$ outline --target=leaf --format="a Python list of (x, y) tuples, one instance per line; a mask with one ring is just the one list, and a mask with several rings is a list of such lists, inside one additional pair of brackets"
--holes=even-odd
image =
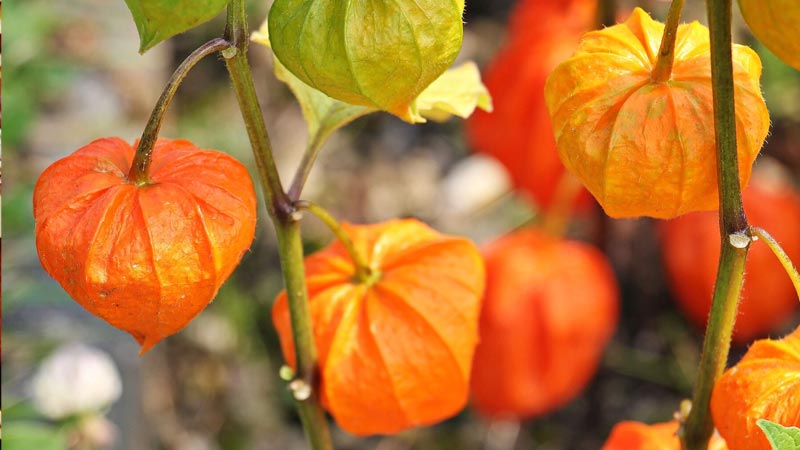
[(467, 119), (477, 107), (489, 112), (493, 111), (492, 100), (487, 88), (483, 85), (477, 65), (473, 62), (469, 61), (458, 67), (448, 70), (430, 85), (417, 97), (412, 105), (413, 117), (414, 122), (425, 122), (427, 118), (437, 121), (447, 120), (452, 114)]
[(785, 427), (779, 424), (763, 419), (759, 419), (756, 424), (763, 430), (774, 450), (800, 450), (800, 428), (796, 427)]
[(64, 450), (68, 448), (67, 442), (63, 435), (54, 428), (37, 422), (19, 421), (6, 421), (3, 425), (3, 440), (8, 448), (16, 450)]
[[(292, 74), (273, 54), (275, 75), (280, 80), (286, 83), (299, 102), (308, 127), (309, 139), (316, 140), (320, 144), (336, 130), (341, 127), (364, 115), (377, 111), (377, 109), (364, 106), (354, 105), (332, 98), (308, 85)], [(258, 31), (253, 33), (251, 37), (252, 41), (271, 48), (269, 37), (268, 22), (264, 21)]]
[(139, 52), (143, 53), (159, 43), (173, 36), (186, 31), (210, 20), (220, 13), (230, 0), (125, 0), (136, 24), (140, 39), (140, 47)]
[(268, 19), (275, 53), (288, 70), (307, 84), (338, 100), (388, 111), (411, 123), (411, 102), (452, 64), (460, 49), (463, 37), (463, 0), (419, 0), (412, 1), (382, 0), (361, 1), (353, 0), (325, 1), (309, 0), (276, 0), (270, 10)]

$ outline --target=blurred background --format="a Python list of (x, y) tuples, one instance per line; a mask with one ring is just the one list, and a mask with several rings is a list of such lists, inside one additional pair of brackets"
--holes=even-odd
[[(139, 56), (136, 29), (124, 2), (95, 0), (17, 0), (4, 2), (3, 166), (11, 169), (3, 178), (2, 318), (2, 412), (7, 444), (14, 449), (108, 448), (130, 450), (302, 449), (306, 444), (288, 392), (277, 373), (283, 362), (268, 311), (281, 286), (275, 238), (261, 202), (255, 244), (212, 304), (183, 331), (166, 339), (141, 358), (133, 338), (85, 312), (41, 269), (35, 250), (31, 192), (42, 169), (98, 137), (119, 136), (131, 142), (138, 137), (171, 71), (197, 46), (222, 34), (223, 16), (167, 41)], [(567, 404), (523, 420), (488, 420), (471, 407), (441, 424), (383, 437), (357, 438), (333, 427), (336, 449), (424, 449), (599, 449), (614, 424), (629, 418), (651, 423), (670, 420), (681, 399), (690, 396), (703, 332), (681, 313), (665, 272), (660, 226), (653, 220), (611, 220), (588, 198), (567, 223), (566, 236), (593, 244), (608, 256), (620, 289), (620, 320), (591, 381)], [(412, 126), (381, 112), (360, 119), (336, 133), (326, 145), (303, 196), (322, 204), (342, 220), (363, 223), (398, 217), (418, 217), (443, 232), (468, 236), (481, 246), (513, 230), (541, 222), (546, 201), (537, 198), (536, 188), (521, 187), (525, 169), (501, 164), (460, 119)], [(212, 56), (199, 64), (180, 87), (161, 136), (186, 138), (201, 147), (219, 149), (234, 155), (256, 174), (246, 134), (222, 61)], [(735, 41), (753, 46), (764, 62), (762, 85), (773, 123), (770, 137), (756, 164), (766, 175), (796, 190), (800, 172), (800, 75), (757, 44), (735, 10)], [(307, 133), (298, 104), (272, 73), (272, 57), (267, 50), (254, 44), (249, 55), (284, 183), (291, 176), (303, 152)], [(511, 40), (507, 23), (513, 19), (520, 35), (541, 25), (523, 22), (514, 0), (469, 0), (467, 6), (464, 45), (459, 60), (474, 60), (486, 69)], [(666, 1), (619, 1), (603, 3), (592, 19), (598, 25), (625, 19), (633, 6), (641, 6), (662, 21), (670, 3)], [(327, 244), (333, 237), (323, 225), (312, 219), (303, 222), (307, 254)], [(779, 337), (800, 323), (795, 306), (754, 334)], [(266, 16), (268, 2), (250, 2), (250, 27), (255, 30)], [(703, 2), (688, 2), (682, 20), (704, 20)], [(745, 352), (748, 340), (732, 348), (732, 362)], [(73, 376), (95, 389), (58, 381)], [(495, 124), (497, 136), (517, 132)], [(526, 151), (536, 151), (536, 135)]]

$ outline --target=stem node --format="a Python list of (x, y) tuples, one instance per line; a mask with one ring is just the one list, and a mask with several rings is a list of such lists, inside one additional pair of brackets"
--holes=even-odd
[(729, 244), (738, 249), (743, 249), (748, 247), (753, 239), (745, 232), (736, 232), (728, 235)]
[(221, 53), (224, 59), (229, 60), (227, 59), (231, 59), (237, 55), (238, 51), (237, 47), (231, 46), (221, 51)]
[(311, 397), (312, 391), (311, 386), (301, 379), (295, 379), (288, 384), (289, 388), (292, 393), (293, 397), (296, 401), (302, 402), (307, 400)]

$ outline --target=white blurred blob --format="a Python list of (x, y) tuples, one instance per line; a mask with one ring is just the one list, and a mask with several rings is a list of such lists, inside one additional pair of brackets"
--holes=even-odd
[(122, 388), (119, 372), (111, 358), (105, 353), (95, 348), (79, 344), (70, 344), (61, 347), (42, 362), (31, 383), (31, 394), (34, 406), (43, 415), (51, 419), (60, 419), (77, 414), (96, 412), (108, 406), (120, 397)]
[(465, 158), (454, 166), (442, 182), (443, 199), (446, 213), (456, 215), (466, 215), (483, 207), (496, 200), (511, 189), (511, 183), (509, 175), (501, 163), (491, 157), (477, 154)]

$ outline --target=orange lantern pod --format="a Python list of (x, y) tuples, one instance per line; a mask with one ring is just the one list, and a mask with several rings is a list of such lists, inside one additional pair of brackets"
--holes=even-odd
[(480, 319), (480, 342), (475, 352), (471, 388), (473, 406), (484, 416), (500, 419), (519, 419), (544, 414), (562, 406), (579, 394), (596, 372), (604, 349), (614, 332), (618, 318), (618, 291), (613, 272), (603, 254), (588, 244), (551, 237), (539, 230), (530, 228), (509, 234), (488, 245), (483, 251), (487, 270), (487, 287)]
[(199, 149), (186, 140), (158, 140), (154, 148), (150, 173), (151, 183), (139, 186), (128, 181), (127, 176), (134, 157), (134, 149), (119, 137), (96, 140), (48, 167), (37, 180), (33, 196), (37, 251), (43, 267), (84, 309), (129, 333), (140, 343), (142, 354), (164, 338), (180, 330), (213, 299), (219, 288), (232, 272), (253, 240), (256, 220), (256, 196), (246, 167), (221, 151)]
[[(494, 112), (476, 111), (467, 122), (468, 137), (475, 148), (498, 159), (507, 169), (514, 185), (541, 208), (547, 208), (555, 200), (556, 190), (565, 171), (557, 152), (550, 121), (544, 101), (544, 86), (547, 76), (558, 63), (568, 57), (577, 47), (581, 35), (590, 29), (595, 19), (597, 0), (561, 0), (544, 2), (537, 0), (524, 0), (516, 7), (509, 26), (508, 42), (488, 67), (483, 75), (484, 82), (493, 97)], [(589, 196), (584, 193), (580, 205), (588, 205)]]
[[(649, 425), (633, 421), (624, 421), (615, 425), (607, 441), (600, 450), (681, 450), (681, 445), (676, 433), (679, 426), (678, 422), (674, 421)], [(715, 432), (709, 441), (708, 450), (728, 450), (725, 441)]]
[(752, 345), (739, 363), (726, 371), (714, 386), (711, 401), (711, 413), (717, 428), (728, 444), (730, 450), (772, 450), (771, 445), (761, 429), (757, 425), (757, 420), (764, 419), (789, 427), (800, 427), (800, 327), (781, 340), (759, 340)]
[[(689, 212), (716, 209), (718, 205), (717, 179), (708, 29), (696, 22), (678, 27), (673, 66), (667, 81), (657, 81), (651, 78), (657, 58), (664, 25), (653, 20), (638, 7), (624, 24), (585, 34), (575, 55), (557, 67), (546, 80), (545, 99), (552, 121), (559, 154), (566, 168), (582, 181), (611, 217), (639, 217), (672, 218)], [(770, 118), (759, 88), (761, 64), (755, 52), (745, 46), (733, 45), (733, 65), (740, 183), (744, 187), (749, 179), (752, 165), (768, 132)]]
[[(413, 427), (431, 424), (452, 416), (462, 409), (467, 400), (470, 366), (478, 335), (478, 315), (485, 282), (483, 264), (477, 248), (467, 239), (445, 236), (413, 219), (390, 221), (374, 225), (341, 225), (359, 253), (366, 256), (370, 270), (374, 275), (368, 283), (354, 280), (355, 266), (339, 241), (305, 259), (305, 267), (314, 336), (318, 352), (321, 377), (321, 402), (342, 428), (356, 435), (389, 434)], [(295, 356), (287, 298), (284, 290), (277, 298), (271, 311), (286, 361), (295, 368)]]
[(741, 13), (748, 25), (754, 36), (772, 52), (787, 64), (800, 71), (800, 29), (797, 25), (800, 21), (800, 4), (795, 0), (738, 0)]
[[(716, 213), (703, 212), (691, 214), (659, 224), (665, 268), (670, 287), (681, 310), (697, 327), (704, 328), (710, 311), (719, 255), (719, 222)], [(767, 246), (759, 241), (750, 246), (745, 271), (745, 280), (733, 337), (736, 343), (743, 344), (765, 334), (779, 326), (800, 306), (793, 284), (781, 265)], [(800, 194), (792, 189), (787, 183), (755, 177), (754, 182), (743, 193), (743, 200), (749, 221), (753, 224), (765, 226), (794, 261), (800, 261)]]

